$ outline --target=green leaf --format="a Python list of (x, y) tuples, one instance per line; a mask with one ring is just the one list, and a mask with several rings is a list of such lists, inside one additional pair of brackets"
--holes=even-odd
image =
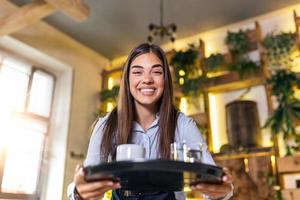
[(230, 50), (233, 54), (238, 55), (246, 53), (248, 50), (249, 52), (250, 47), (249, 43), (248, 38), (245, 31), (241, 30), (237, 31), (239, 32), (231, 32), (229, 31), (226, 38), (225, 39), (225, 43), (228, 45)]
[(209, 72), (213, 72), (218, 71), (219, 68), (223, 65), (224, 65), (224, 56), (222, 54), (218, 53), (216, 54), (212, 54), (207, 58), (204, 59), (203, 63), (205, 71)]
[(103, 102), (109, 99), (115, 100), (118, 96), (119, 88), (119, 86), (114, 86), (111, 90), (105, 89), (107, 90), (102, 90), (100, 93), (100, 100)]
[[(193, 95), (197, 95), (199, 91), (200, 87), (199, 80), (199, 74), (200, 66), (198, 66), (196, 60), (197, 62), (198, 50), (193, 46), (191, 46), (188, 50), (184, 51), (179, 51), (175, 53), (171, 60), (171, 64), (174, 66), (175, 72), (175, 80), (180, 87), (181, 87), (182, 91), (185, 95), (188, 95), (192, 93)], [(180, 86), (180, 79), (184, 78), (184, 84)], [(183, 70), (185, 73), (185, 75), (180, 75), (180, 70)]]
[(256, 63), (250, 60), (245, 58), (241, 58), (241, 59), (236, 61), (233, 63), (227, 65), (227, 66), (230, 71), (234, 71), (238, 72), (239, 75), (241, 79), (245, 78), (246, 76), (256, 72), (259, 69)]

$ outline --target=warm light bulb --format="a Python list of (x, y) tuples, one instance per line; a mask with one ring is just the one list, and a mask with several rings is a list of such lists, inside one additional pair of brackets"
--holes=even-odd
[(245, 172), (248, 173), (249, 171), (249, 162), (248, 158), (244, 158), (244, 160)]
[(181, 76), (185, 76), (185, 71), (183, 70), (179, 70), (179, 75)]
[(108, 102), (107, 105), (107, 112), (111, 112), (113, 109), (113, 103), (112, 102)]
[(271, 159), (272, 173), (275, 174), (276, 172), (276, 165), (275, 167), (276, 163), (276, 160), (274, 159), (276, 159), (274, 155), (273, 156), (272, 154)]
[(110, 77), (108, 79), (108, 88), (110, 91), (113, 87), (114, 86), (113, 79), (114, 78)]
[(184, 84), (184, 78), (180, 78), (179, 80), (179, 84), (182, 85)]

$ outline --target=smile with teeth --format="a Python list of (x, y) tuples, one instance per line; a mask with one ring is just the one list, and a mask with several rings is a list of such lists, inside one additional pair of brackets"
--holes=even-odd
[(138, 90), (144, 95), (153, 95), (155, 91), (155, 89), (151, 88), (145, 88)]

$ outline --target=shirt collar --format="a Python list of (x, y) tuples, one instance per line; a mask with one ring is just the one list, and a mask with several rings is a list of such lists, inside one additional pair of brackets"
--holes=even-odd
[[(140, 124), (136, 121), (134, 121), (133, 124), (133, 131), (139, 132), (143, 132), (147, 131), (147, 130), (143, 130), (143, 129)], [(156, 115), (155, 119), (152, 123), (148, 129), (148, 130), (150, 129), (154, 127), (158, 126), (160, 116), (159, 113), (160, 112), (156, 113)]]

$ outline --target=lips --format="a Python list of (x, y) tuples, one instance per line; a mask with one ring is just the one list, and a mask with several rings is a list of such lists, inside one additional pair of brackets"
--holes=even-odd
[(152, 95), (155, 93), (155, 89), (153, 88), (142, 88), (138, 90), (142, 93), (142, 94), (147, 96)]

